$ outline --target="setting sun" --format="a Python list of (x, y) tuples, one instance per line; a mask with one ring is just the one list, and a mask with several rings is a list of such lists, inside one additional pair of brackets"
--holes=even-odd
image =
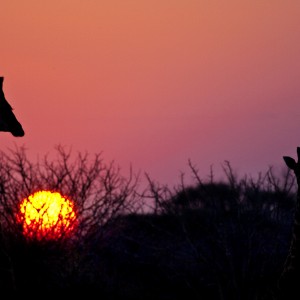
[(63, 196), (59, 192), (43, 191), (45, 190), (36, 192), (21, 201), (18, 217), (17, 219), (22, 223), (23, 231), (24, 235), (29, 238), (44, 239), (55, 239), (61, 237), (62, 235), (70, 233), (74, 229), (76, 218), (76, 214), (74, 208), (74, 203), (70, 200)]

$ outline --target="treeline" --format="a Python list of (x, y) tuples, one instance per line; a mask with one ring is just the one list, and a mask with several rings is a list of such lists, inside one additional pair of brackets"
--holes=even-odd
[[(205, 182), (201, 179), (195, 166), (189, 161), (191, 174), (195, 180), (193, 185), (186, 185), (182, 177), (177, 187), (169, 187), (155, 182), (146, 174), (147, 188), (139, 190), (140, 177), (131, 170), (124, 177), (114, 163), (104, 164), (100, 154), (92, 156), (80, 153), (75, 155), (59, 145), (56, 158), (51, 161), (46, 155), (41, 161), (33, 163), (28, 159), (24, 147), (0, 153), (0, 209), (1, 225), (0, 256), (0, 288), (12, 294), (38, 296), (62, 293), (69, 295), (96, 293), (98, 299), (228, 299), (232, 300), (277, 299), (279, 294), (277, 284), (289, 247), (296, 196), (295, 179), (288, 170), (281, 174), (276, 174), (272, 168), (254, 178), (245, 176), (239, 179), (234, 173), (229, 162), (225, 162), (223, 167), (225, 179), (219, 182), (215, 181), (212, 173)], [(20, 200), (39, 189), (57, 190), (72, 199), (76, 205), (79, 225), (73, 236), (61, 236), (56, 240), (42, 240), (26, 239), (22, 233), (22, 228), (16, 220)]]

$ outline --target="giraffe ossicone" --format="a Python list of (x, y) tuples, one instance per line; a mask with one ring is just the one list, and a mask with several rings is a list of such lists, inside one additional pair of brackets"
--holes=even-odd
[(15, 137), (23, 137), (25, 134), (24, 130), (21, 124), (16, 117), (14, 113), (12, 108), (6, 99), (3, 90), (3, 85), (4, 77), (0, 77), (0, 132), (9, 132)]

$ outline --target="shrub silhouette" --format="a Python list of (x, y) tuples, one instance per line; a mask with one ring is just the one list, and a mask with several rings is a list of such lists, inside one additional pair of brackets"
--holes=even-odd
[[(33, 163), (27, 158), (25, 148), (20, 148), (0, 153), (0, 216), (1, 220), (0, 261), (1, 265), (0, 278), (1, 288), (12, 293), (22, 293), (32, 284), (48, 293), (66, 292), (70, 295), (82, 291), (87, 292), (96, 291), (101, 299), (241, 299), (276, 299), (278, 278), (288, 251), (292, 225), (293, 210), (296, 197), (293, 177), (288, 170), (280, 176), (276, 176), (272, 168), (255, 179), (250, 177), (237, 178), (228, 162), (224, 164), (225, 181), (216, 182), (211, 175), (207, 181), (201, 180), (195, 167), (189, 162), (191, 173), (195, 179), (195, 184), (186, 186), (181, 178), (180, 185), (171, 188), (155, 182), (146, 174), (147, 187), (139, 192), (139, 178), (131, 169), (125, 178), (113, 162), (106, 166), (98, 153), (91, 160), (88, 154), (73, 155), (62, 146), (58, 146), (56, 159), (52, 162), (46, 155), (41, 162)], [(20, 200), (39, 189), (57, 190), (76, 202), (79, 225), (73, 237), (62, 236), (56, 241), (26, 239), (22, 233), (22, 228), (15, 218)]]
[[(26, 151), (24, 147), (11, 150), (7, 153), (0, 151), (0, 187), (1, 253), (2, 268), (0, 285), (4, 288), (14, 290), (21, 290), (31, 282), (50, 291), (54, 286), (63, 288), (69, 284), (63, 279), (72, 277), (81, 267), (81, 258), (89, 253), (84, 253), (85, 243), (90, 240), (99, 240), (108, 233), (105, 229), (120, 216), (119, 215), (131, 210), (134, 205), (135, 199), (134, 192), (137, 180), (131, 169), (127, 178), (120, 174), (120, 170), (113, 162), (107, 165), (103, 161), (100, 154), (96, 154), (91, 160), (87, 153), (83, 154), (72, 155), (72, 151), (58, 145), (55, 150), (57, 155), (56, 160), (52, 161), (46, 156), (39, 162), (33, 163), (27, 158)], [(52, 242), (47, 239), (40, 241), (26, 239), (22, 233), (22, 228), (16, 220), (20, 202), (24, 198), (39, 190), (58, 191), (74, 201), (76, 208), (78, 225), (72, 237), (61, 235), (57, 240)]]

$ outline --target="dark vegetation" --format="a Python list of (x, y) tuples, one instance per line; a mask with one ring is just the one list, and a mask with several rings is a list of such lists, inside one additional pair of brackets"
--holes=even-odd
[[(222, 182), (215, 182), (213, 174), (204, 181), (199, 177), (196, 167), (189, 161), (190, 171), (195, 180), (193, 186), (185, 185), (183, 176), (178, 186), (170, 188), (155, 182), (146, 174), (147, 187), (141, 191), (139, 187), (140, 177), (131, 171), (124, 177), (114, 163), (106, 165), (99, 154), (92, 157), (80, 153), (74, 155), (59, 145), (56, 159), (50, 160), (46, 155), (41, 161), (33, 163), (28, 159), (24, 147), (0, 153), (0, 214), (1, 219), (0, 254), (0, 289), (8, 294), (35, 297), (54, 295), (94, 295), (100, 299), (228, 299), (232, 300), (277, 299), (278, 293), (277, 284), (289, 247), (296, 196), (294, 176), (287, 170), (277, 176), (272, 168), (255, 178), (249, 177), (237, 178), (228, 161), (223, 166), (225, 178)], [(15, 221), (21, 199), (40, 189), (58, 190), (75, 202), (80, 225), (72, 237), (62, 236), (56, 241), (27, 239), (23, 236), (21, 226)]]

